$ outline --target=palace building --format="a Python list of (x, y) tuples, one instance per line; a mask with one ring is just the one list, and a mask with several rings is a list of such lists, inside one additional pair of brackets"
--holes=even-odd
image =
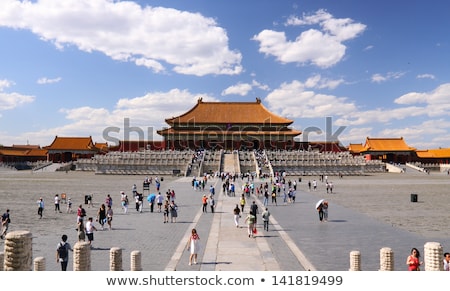
[(94, 144), (91, 137), (60, 137), (56, 136), (53, 142), (49, 146), (43, 147), (47, 152), (48, 156), (47, 160), (55, 162), (68, 162), (76, 160), (79, 158), (89, 158), (102, 151), (105, 151), (107, 148), (107, 144)]
[(286, 149), (295, 147), (294, 137), (299, 136), (302, 132), (289, 127), (294, 121), (280, 116), (269, 111), (266, 107), (262, 105), (261, 101), (258, 97), (255, 102), (204, 102), (201, 97), (194, 107), (180, 116), (169, 118), (165, 120), (170, 127), (157, 131), (157, 133), (163, 136), (166, 149), (222, 149), (226, 150), (259, 149)]
[(404, 163), (407, 162), (417, 161), (416, 152), (416, 148), (409, 146), (402, 137), (398, 138), (373, 138), (367, 137), (364, 145), (360, 144), (350, 144), (349, 149), (350, 152), (355, 155), (364, 155), (367, 160), (380, 160), (386, 162)]

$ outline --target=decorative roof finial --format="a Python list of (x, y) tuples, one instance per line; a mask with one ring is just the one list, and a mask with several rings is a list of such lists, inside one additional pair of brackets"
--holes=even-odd
[(256, 103), (259, 104), (261, 103), (261, 99), (257, 97), (256, 99)]
[(201, 96), (198, 100), (198, 103), (202, 103), (202, 98)]

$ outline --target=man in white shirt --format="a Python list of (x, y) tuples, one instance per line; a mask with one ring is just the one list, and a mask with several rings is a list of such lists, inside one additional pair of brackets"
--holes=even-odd
[(89, 243), (91, 246), (92, 249), (92, 241), (94, 240), (94, 236), (93, 232), (98, 230), (96, 228), (93, 224), (93, 218), (91, 217), (89, 217), (87, 222), (86, 223), (85, 227), (86, 235), (88, 238)]
[(443, 263), (444, 267), (444, 271), (450, 271), (450, 253), (446, 252), (445, 254), (444, 252), (444, 258)]
[(55, 210), (55, 212), (63, 213), (60, 210), (60, 198), (58, 194), (56, 194), (54, 198)]
[(160, 213), (162, 211), (162, 207), (164, 199), (164, 197), (162, 196), (160, 192), (158, 192), (158, 196), (157, 194), (155, 201), (156, 199), (157, 206)]

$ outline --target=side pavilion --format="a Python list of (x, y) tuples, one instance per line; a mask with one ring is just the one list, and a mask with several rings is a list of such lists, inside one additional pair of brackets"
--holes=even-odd
[(60, 137), (56, 136), (53, 142), (48, 146), (43, 148), (47, 149), (48, 161), (59, 162), (68, 162), (76, 160), (79, 158), (91, 158), (102, 150), (94, 145), (91, 137)]

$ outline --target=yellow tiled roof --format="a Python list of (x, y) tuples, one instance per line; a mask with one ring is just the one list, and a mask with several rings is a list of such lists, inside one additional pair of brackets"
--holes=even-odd
[(26, 156), (26, 154), (28, 150), (24, 149), (6, 148), (1, 148), (0, 151), (0, 155), (7, 156)]
[(169, 125), (173, 126), (174, 123), (193, 123), (224, 124), (228, 123), (233, 124), (255, 124), (259, 123), (280, 124), (288, 125), (293, 123), (293, 120), (278, 116), (272, 113), (262, 105), (260, 99), (255, 102), (203, 102), (201, 98), (200, 98), (195, 106), (187, 112), (179, 116), (166, 119), (166, 121)]
[(50, 146), (45, 147), (46, 149), (51, 150), (96, 150), (91, 137), (60, 137), (56, 136), (54, 140)]
[(47, 150), (38, 148), (17, 148), (12, 147), (8, 148), (0, 148), (0, 155), (7, 156), (22, 156), (39, 157), (37, 156), (45, 157), (47, 153)]
[(419, 158), (449, 158), (450, 156), (450, 148), (444, 148), (442, 149), (437, 149), (421, 150), (417, 150), (416, 153)]
[(403, 139), (403, 137), (399, 138), (371, 138), (367, 137), (366, 142), (364, 146), (364, 150), (362, 151), (415, 151), (416, 149), (407, 145)]
[(158, 130), (157, 133), (163, 135), (177, 134), (184, 135), (202, 134), (207, 135), (214, 135), (218, 136), (225, 135), (231, 136), (230, 135), (250, 136), (273, 135), (271, 136), (279, 135), (296, 136), (302, 133), (298, 130), (278, 131), (220, 131), (210, 130), (206, 131), (204, 130), (200, 131), (186, 130), (176, 130), (172, 128), (167, 128), (169, 129)]
[(95, 147), (99, 149), (100, 150), (104, 151), (108, 150), (108, 144), (106, 143), (95, 143)]
[(46, 156), (48, 151), (46, 149), (42, 149), (38, 148), (39, 149), (34, 148), (32, 149), (31, 149), (27, 152), (27, 156)]
[(364, 146), (361, 144), (350, 144), (348, 148), (348, 150), (352, 153), (359, 153), (365, 150)]

